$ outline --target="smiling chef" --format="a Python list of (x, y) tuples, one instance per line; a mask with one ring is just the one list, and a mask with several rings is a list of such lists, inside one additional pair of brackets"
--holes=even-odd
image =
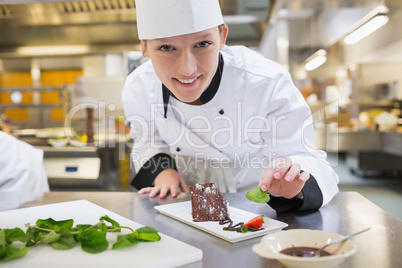
[(222, 192), (246, 191), (260, 186), (263, 191), (268, 190), (271, 195), (269, 205), (278, 211), (291, 210), (298, 211), (316, 209), (328, 203), (338, 191), (338, 177), (326, 159), (326, 154), (314, 148), (314, 134), (310, 110), (299, 91), (293, 84), (289, 73), (280, 65), (243, 46), (225, 46), (229, 28), (224, 23), (218, 0), (136, 0), (137, 27), (143, 55), (151, 60), (141, 65), (128, 76), (123, 89), (122, 98), (126, 119), (131, 127), (130, 134), (134, 141), (131, 157), (136, 173), (131, 184), (139, 190), (139, 194), (148, 193), (150, 197), (165, 198), (169, 193), (175, 198), (179, 191), (188, 192), (188, 186), (196, 183), (215, 182)]

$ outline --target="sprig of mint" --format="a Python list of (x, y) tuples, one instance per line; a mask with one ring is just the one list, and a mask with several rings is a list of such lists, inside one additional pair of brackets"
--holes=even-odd
[[(26, 255), (31, 247), (41, 244), (47, 244), (51, 246), (55, 249), (66, 250), (73, 248), (77, 243), (81, 243), (81, 248), (86, 252), (96, 254), (104, 251), (108, 248), (109, 243), (106, 237), (107, 232), (120, 232), (122, 228), (129, 229), (131, 233), (123, 235), (118, 235), (117, 240), (112, 246), (112, 250), (127, 247), (135, 245), (139, 242), (155, 242), (161, 239), (156, 229), (147, 226), (139, 228), (135, 231), (129, 227), (120, 225), (120, 224), (106, 215), (100, 218), (98, 223), (93, 225), (87, 224), (81, 224), (73, 227), (74, 222), (72, 219), (57, 221), (51, 218), (37, 220), (35, 226), (28, 224), (26, 232), (17, 227), (13, 229), (0, 229), (0, 263), (22, 257)], [(22, 242), (18, 244), (12, 244), (17, 241)], [(112, 224), (108, 226), (105, 222)]]
[(224, 227), (223, 230), (228, 231), (234, 231), (244, 233), (246, 233), (250, 231), (251, 232), (259, 231), (260, 230), (264, 230), (264, 228), (262, 228), (258, 229), (243, 225), (239, 227)]
[(267, 189), (267, 191), (262, 191), (260, 187), (259, 186), (256, 188), (251, 190), (246, 193), (246, 197), (251, 201), (258, 203), (266, 203), (270, 201), (270, 196)]

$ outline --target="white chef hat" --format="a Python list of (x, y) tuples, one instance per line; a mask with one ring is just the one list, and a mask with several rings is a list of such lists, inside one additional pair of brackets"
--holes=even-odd
[(186, 34), (198, 32), (215, 27), (224, 23), (218, 0), (136, 0), (137, 26), (139, 39), (144, 40), (162, 38)]

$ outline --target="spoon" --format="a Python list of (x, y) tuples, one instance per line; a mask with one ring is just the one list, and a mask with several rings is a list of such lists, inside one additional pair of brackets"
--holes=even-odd
[(320, 254), (323, 249), (329, 246), (346, 240), (357, 235), (367, 231), (371, 228), (369, 227), (365, 229), (355, 233), (341, 237), (341, 238), (334, 240), (326, 244), (320, 248), (312, 252), (312, 256), (319, 257), (320, 257)]

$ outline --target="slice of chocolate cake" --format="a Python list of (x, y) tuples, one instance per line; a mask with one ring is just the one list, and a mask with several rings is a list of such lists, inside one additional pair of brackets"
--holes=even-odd
[(225, 220), (229, 219), (227, 208), (227, 202), (219, 190), (214, 183), (209, 183), (201, 184), (197, 183), (197, 184), (190, 186), (191, 194), (192, 212), (193, 222), (214, 221), (218, 221)]

